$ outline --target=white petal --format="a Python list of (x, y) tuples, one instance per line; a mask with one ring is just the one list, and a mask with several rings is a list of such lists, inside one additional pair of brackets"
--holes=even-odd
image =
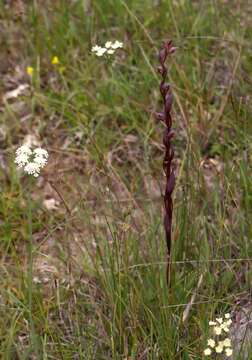
[(204, 351), (204, 355), (209, 356), (207, 355), (211, 355), (211, 351), (212, 352), (210, 348), (206, 348)]
[(31, 148), (27, 145), (25, 145), (27, 144), (23, 145), (16, 150), (16, 154), (18, 155), (22, 154), (31, 155), (32, 153), (32, 152)]
[(121, 48), (123, 47), (123, 43), (118, 41), (117, 39), (112, 45), (111, 44), (112, 49), (116, 49)]
[(99, 51), (97, 50), (101, 49), (101, 47), (97, 45), (96, 45), (92, 47), (91, 51), (94, 52)]
[(103, 54), (107, 52), (107, 49), (103, 48), (99, 49), (96, 53), (97, 57), (98, 55), (99, 57), (105, 55)]
[(216, 322), (212, 321), (209, 321), (209, 325), (212, 326), (216, 325)]
[(229, 357), (233, 354), (233, 350), (230, 348), (226, 348), (225, 350), (227, 358), (228, 357)]
[(105, 44), (106, 49), (107, 48), (110, 48), (112, 46), (112, 42), (111, 41), (107, 41)]
[(48, 158), (49, 155), (48, 154), (47, 150), (46, 150), (42, 148), (37, 148), (33, 150), (35, 151), (34, 152), (35, 156), (41, 157)]
[(212, 321), (209, 321), (209, 325), (212, 326), (216, 325), (216, 322)]

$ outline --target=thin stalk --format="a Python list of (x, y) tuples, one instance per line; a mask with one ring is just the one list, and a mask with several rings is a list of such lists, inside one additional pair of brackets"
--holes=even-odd
[(35, 350), (38, 355), (37, 346), (37, 342), (34, 323), (33, 316), (33, 261), (33, 250), (32, 229), (32, 209), (31, 188), (31, 181), (29, 181), (28, 198), (28, 234), (29, 238), (28, 245), (28, 265), (27, 272), (28, 294), (28, 301), (29, 317), (30, 337), (32, 350), (36, 349)]

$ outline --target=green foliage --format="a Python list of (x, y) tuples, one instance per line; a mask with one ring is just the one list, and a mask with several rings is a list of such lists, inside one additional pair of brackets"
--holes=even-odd
[[(246, 303), (249, 296), (251, 277), (250, 260), (252, 252), (251, 237), (252, 190), (251, 167), (252, 134), (250, 94), (251, 90), (251, 7), (241, 1), (199, 1), (111, 0), (77, 1), (58, 0), (46, 2), (34, 1), (24, 5), (24, 15), (16, 14), (12, 8), (0, 2), (0, 22), (6, 34), (1, 43), (3, 53), (10, 63), (0, 62), (2, 93), (9, 91), (7, 73), (14, 78), (14, 82), (31, 82), (31, 94), (3, 103), (0, 126), (6, 130), (4, 142), (0, 136), (1, 191), (0, 196), (1, 245), (0, 315), (0, 357), (4, 359), (28, 359), (34, 356), (43, 359), (136, 359), (202, 359), (209, 332), (208, 320), (227, 311), (236, 311), (236, 303)], [(165, 275), (166, 253), (162, 219), (162, 198), (159, 192), (165, 182), (162, 172), (162, 126), (154, 120), (152, 113), (161, 107), (159, 87), (157, 52), (163, 40), (172, 38), (178, 48), (170, 65), (169, 79), (174, 91), (174, 142), (177, 176), (174, 202), (172, 288), (167, 290)], [(34, 350), (29, 327), (29, 282), (26, 275), (28, 233), (27, 212), (27, 181), (13, 166), (14, 151), (28, 133), (37, 135), (49, 149), (50, 157), (42, 182), (33, 184), (32, 201), (34, 277), (32, 311), (37, 346)], [(124, 41), (124, 49), (110, 59), (99, 58), (90, 52), (94, 44), (103, 44), (109, 39)], [(43, 200), (54, 197), (61, 205), (57, 210), (46, 210)], [(28, 78), (24, 68), (30, 65), (36, 69), (32, 80)], [(193, 303), (183, 323), (184, 310), (192, 298)], [(13, 64), (20, 67), (24, 74), (18, 78)], [(52, 56), (58, 56), (60, 65), (51, 64)], [(48, 180), (52, 181), (59, 193), (49, 186)], [(70, 207), (71, 213), (64, 207), (64, 202)]]

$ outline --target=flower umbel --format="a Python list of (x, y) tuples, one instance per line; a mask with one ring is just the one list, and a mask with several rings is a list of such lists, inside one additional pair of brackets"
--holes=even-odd
[(108, 50), (106, 49), (101, 47), (96, 51), (96, 55), (99, 57), (103, 56), (106, 52)]
[(110, 55), (114, 54), (117, 49), (122, 48), (123, 48), (123, 43), (117, 40), (113, 43), (112, 41), (107, 41), (104, 46), (105, 47), (102, 47), (98, 45), (93, 46), (91, 50), (92, 52), (96, 54), (96, 56), (100, 57), (106, 54), (109, 55)]
[(24, 170), (27, 174), (32, 175), (35, 177), (38, 177), (40, 170), (40, 165), (34, 161), (35, 162), (31, 162), (27, 163), (27, 164), (24, 168)]
[(207, 342), (208, 347), (204, 350), (204, 355), (207, 356), (211, 355), (213, 350), (217, 354), (225, 354), (227, 358), (228, 357), (232, 356), (233, 353), (231, 341), (231, 339), (227, 338), (229, 337), (223, 338), (223, 334), (224, 335), (230, 331), (230, 325), (232, 324), (231, 315), (228, 313), (224, 315), (224, 318), (220, 317), (215, 319), (215, 321), (209, 321), (209, 325), (213, 327), (213, 333), (214, 333), (216, 337), (215, 339), (209, 338)]
[(118, 41), (117, 39), (112, 45), (111, 43), (111, 48), (114, 49), (123, 48), (123, 43)]
[(29, 161), (29, 158), (32, 154), (32, 152), (29, 146), (28, 145), (24, 145), (22, 146), (16, 150), (16, 156), (15, 163), (16, 163), (18, 167), (22, 167), (26, 165)]
[(33, 177), (38, 177), (42, 168), (47, 164), (48, 158), (48, 152), (44, 149), (40, 148), (36, 148), (32, 150), (29, 145), (24, 144), (16, 150), (16, 155), (15, 162), (19, 168), (23, 168), (23, 169), (26, 173), (35, 176)]

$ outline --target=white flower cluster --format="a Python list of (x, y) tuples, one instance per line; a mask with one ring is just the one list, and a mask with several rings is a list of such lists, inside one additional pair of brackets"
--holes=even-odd
[[(228, 338), (222, 339), (222, 341), (219, 337), (217, 340), (211, 339), (208, 339), (208, 347), (204, 350), (204, 354), (205, 356), (209, 356), (211, 355), (213, 350), (215, 350), (215, 353), (220, 354), (224, 352), (227, 357), (231, 356), (233, 352), (231, 342), (232, 341)], [(231, 317), (229, 313), (226, 313), (223, 320), (223, 318), (216, 318), (215, 321), (209, 321), (209, 325), (214, 327), (213, 328), (213, 332), (214, 330), (215, 335), (220, 336), (224, 333), (228, 333), (230, 330), (230, 326), (232, 323)]]
[(103, 47), (97, 45), (93, 46), (91, 51), (93, 52), (99, 57), (103, 56), (105, 54), (111, 55), (114, 54), (115, 51), (120, 48), (123, 48), (123, 43), (116, 40), (114, 43), (110, 41), (107, 41)]
[(25, 172), (37, 178), (39, 174), (41, 169), (45, 166), (48, 160), (48, 153), (45, 149), (39, 148), (37, 148), (33, 150), (31, 149), (30, 145), (24, 144), (16, 150), (16, 155), (15, 162), (19, 168), (23, 168)]

